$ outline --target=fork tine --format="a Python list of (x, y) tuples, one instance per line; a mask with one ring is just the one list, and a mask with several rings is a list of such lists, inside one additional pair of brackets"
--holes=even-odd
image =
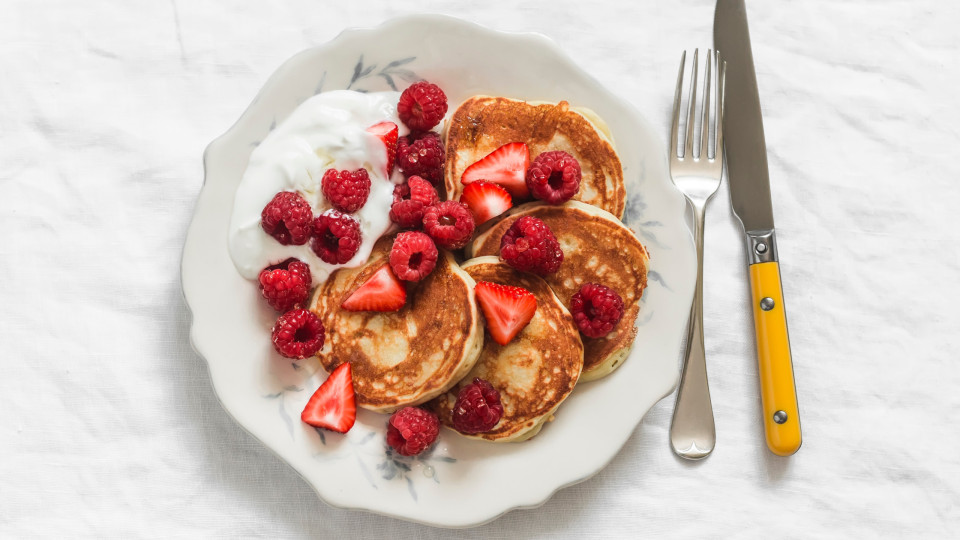
[(704, 88), (704, 95), (701, 118), (700, 139), (700, 146), (698, 155), (698, 159), (709, 159), (709, 155), (710, 115), (712, 111), (711, 103), (712, 93), (712, 72), (711, 68), (713, 61), (713, 56), (712, 51), (708, 49), (705, 65)]
[(680, 105), (682, 89), (686, 51), (683, 51), (681, 58), (673, 109), (673, 118), (672, 122), (670, 154), (672, 159), (678, 157), (678, 135), (680, 112), (679, 104)]
[(716, 123), (716, 142), (715, 153), (717, 161), (722, 165), (723, 159), (723, 121), (725, 106), (725, 90), (726, 62), (720, 58), (719, 52), (716, 52), (716, 58), (718, 66), (718, 79), (717, 83), (718, 87), (717, 110)]
[(698, 70), (698, 49), (694, 50), (691, 74), (692, 80), (688, 103), (688, 109), (686, 131), (686, 141), (684, 151), (684, 157), (689, 156), (691, 160), (695, 159), (693, 151), (694, 129), (694, 125), (696, 105)]

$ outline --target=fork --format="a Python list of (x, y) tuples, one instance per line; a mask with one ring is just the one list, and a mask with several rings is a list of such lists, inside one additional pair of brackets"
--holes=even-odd
[[(705, 67), (699, 131), (695, 134), (697, 101), (698, 49), (693, 54), (690, 89), (686, 112), (685, 143), (681, 150), (678, 144), (686, 51), (682, 53), (674, 103), (671, 136), (670, 171), (673, 182), (694, 209), (695, 235), (698, 264), (696, 287), (689, 318), (683, 367), (670, 432), (670, 441), (674, 452), (684, 459), (697, 460), (707, 457), (715, 447), (716, 433), (707, 376), (703, 335), (703, 247), (705, 207), (720, 185), (723, 168), (723, 132), (722, 128), (725, 73), (725, 63), (721, 61), (719, 54), (708, 49)], [(714, 155), (710, 157), (711, 130), (715, 144)], [(712, 80), (715, 72), (716, 85)]]

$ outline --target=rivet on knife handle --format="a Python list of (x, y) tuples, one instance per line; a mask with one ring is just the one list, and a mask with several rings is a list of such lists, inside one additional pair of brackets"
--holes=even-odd
[[(799, 414), (779, 268), (779, 264), (775, 259), (775, 238), (771, 230), (764, 239), (758, 235), (748, 235), (751, 263), (749, 268), (756, 335), (762, 406), (767, 445), (773, 453), (783, 456), (791, 455), (799, 449), (802, 441)], [(773, 260), (757, 261), (769, 258)]]

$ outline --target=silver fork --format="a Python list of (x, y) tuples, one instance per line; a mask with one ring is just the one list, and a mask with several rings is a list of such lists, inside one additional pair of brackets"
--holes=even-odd
[[(701, 122), (695, 135), (695, 124), (697, 104), (698, 50), (694, 51), (691, 72), (691, 84), (686, 114), (685, 143), (683, 149), (678, 149), (678, 141), (686, 50), (682, 55), (675, 96), (671, 136), (670, 171), (674, 183), (694, 209), (695, 231), (698, 265), (696, 287), (689, 318), (685, 355), (679, 388), (670, 431), (670, 439), (673, 450), (680, 457), (693, 460), (705, 458), (714, 450), (716, 439), (715, 426), (708, 384), (704, 350), (702, 301), (703, 291), (703, 248), (705, 207), (720, 185), (723, 168), (723, 132), (722, 128), (725, 73), (725, 66), (718, 53), (708, 50), (705, 67)], [(714, 131), (715, 150), (712, 158), (710, 152), (710, 131)], [(700, 140), (695, 154), (695, 139)], [(712, 79), (715, 72), (717, 81), (714, 86)]]

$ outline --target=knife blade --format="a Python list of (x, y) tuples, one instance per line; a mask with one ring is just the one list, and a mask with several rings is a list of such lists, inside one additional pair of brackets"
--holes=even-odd
[(732, 208), (743, 228), (745, 235), (756, 337), (762, 408), (767, 445), (773, 453), (786, 456), (795, 453), (802, 443), (799, 414), (779, 268), (762, 117), (744, 0), (717, 0), (713, 33), (715, 46), (726, 62), (726, 87), (724, 120), (725, 154)]

